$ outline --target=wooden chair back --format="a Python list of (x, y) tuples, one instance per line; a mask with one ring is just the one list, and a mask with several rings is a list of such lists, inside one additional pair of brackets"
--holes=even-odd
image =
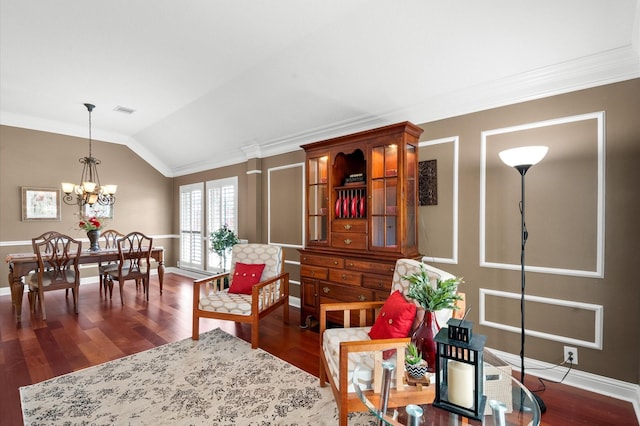
[(110, 286), (113, 280), (117, 280), (119, 284), (121, 301), (124, 305), (124, 296), (123, 291), (124, 282), (128, 280), (135, 280), (137, 289), (141, 283), (146, 294), (146, 300), (149, 301), (150, 262), (153, 239), (140, 232), (132, 232), (117, 240), (119, 262), (116, 270), (107, 272)]
[(79, 255), (81, 252), (82, 242), (65, 235), (58, 233), (53, 233), (47, 238), (32, 242), (33, 246), (38, 262), (38, 281), (42, 284), (46, 272), (49, 272), (43, 286), (48, 290), (63, 288), (70, 288), (79, 283), (80, 278), (78, 273)]
[(120, 280), (126, 280), (144, 278), (148, 279), (150, 271), (149, 265), (153, 239), (140, 232), (132, 232), (117, 240), (117, 244), (119, 256), (119, 276)]
[(105, 231), (101, 232), (101, 236), (104, 242), (103, 249), (117, 249), (117, 240), (125, 235), (116, 230), (110, 229)]
[[(106, 298), (107, 295), (107, 291), (112, 295), (112, 286), (108, 281), (108, 272), (117, 269), (118, 261), (110, 261), (106, 262), (99, 262), (98, 266), (99, 270), (99, 289), (102, 295), (103, 290)], [(116, 230), (110, 229), (101, 233), (101, 238), (104, 242), (103, 249), (109, 250), (113, 249), (113, 250), (117, 249), (117, 240), (125, 235)]]
[[(77, 314), (77, 299), (80, 280), (79, 267), (79, 257), (82, 247), (82, 242), (65, 235), (53, 231), (32, 239), (32, 245), (38, 261), (38, 270), (30, 277), (29, 282), (30, 291), (29, 296), (32, 311), (34, 310), (36, 301), (39, 301), (43, 319), (46, 319), (46, 312), (44, 300), (44, 292), (61, 289), (72, 289), (75, 310)], [(33, 292), (37, 292), (37, 299), (35, 296)]]

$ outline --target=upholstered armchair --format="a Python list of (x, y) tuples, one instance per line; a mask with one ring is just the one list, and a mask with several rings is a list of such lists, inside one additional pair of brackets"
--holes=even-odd
[[(289, 274), (284, 271), (284, 251), (280, 246), (261, 244), (235, 244), (232, 250), (230, 271), (194, 281), (192, 340), (199, 340), (199, 318), (210, 318), (251, 324), (251, 344), (254, 349), (259, 346), (259, 320), (282, 305), (284, 312), (284, 323), (289, 324)], [(228, 280), (228, 288), (224, 284)]]
[[(322, 304), (320, 310), (320, 361), (319, 372), (320, 386), (324, 387), (329, 381), (338, 407), (340, 425), (347, 425), (348, 413), (367, 410), (356, 394), (352, 385), (354, 368), (359, 365), (357, 380), (361, 387), (369, 390), (373, 397), (380, 392), (382, 372), (382, 360), (386, 354), (395, 353), (390, 361), (396, 364), (391, 392), (393, 400), (405, 399), (415, 404), (423, 404), (430, 403), (434, 396), (433, 387), (408, 386), (404, 380), (404, 365), (405, 349), (410, 340), (410, 329), (404, 337), (377, 339), (372, 339), (369, 334), (376, 319), (385, 305), (386, 301), (364, 301), (339, 303)], [(399, 303), (407, 303), (404, 318), (397, 318), (398, 321), (411, 321), (412, 329), (421, 308), (411, 299), (404, 299), (409, 287), (409, 282), (400, 277), (420, 271), (420, 262), (410, 259), (398, 259), (392, 279), (391, 295), (388, 300), (401, 299)], [(343, 328), (328, 327), (327, 318), (330, 311), (335, 315), (336, 311), (341, 311), (344, 323)], [(455, 277), (449, 273), (425, 264), (428, 274), (443, 280)], [(438, 322), (443, 326), (451, 316), (451, 310), (437, 312)], [(351, 318), (358, 318), (359, 324), (351, 324)], [(397, 290), (402, 296), (394, 294)]]

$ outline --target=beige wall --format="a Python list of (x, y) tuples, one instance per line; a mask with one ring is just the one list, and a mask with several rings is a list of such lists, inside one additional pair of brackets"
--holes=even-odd
[[(31, 251), (31, 238), (49, 230), (56, 230), (77, 238), (86, 238), (86, 232), (76, 229), (79, 207), (61, 204), (61, 221), (21, 221), (21, 186), (59, 188), (61, 181), (78, 182), (83, 168), (78, 159), (88, 154), (88, 143), (87, 139), (4, 126), (0, 126), (0, 255), (3, 260), (8, 253)], [(172, 207), (173, 203), (172, 179), (165, 178), (126, 146), (93, 141), (92, 154), (103, 162), (98, 167), (101, 182), (117, 184), (118, 188), (113, 220), (108, 220), (105, 226), (123, 232), (140, 231), (150, 236), (155, 236), (154, 245), (165, 246), (165, 263), (169, 266), (175, 265), (174, 239), (170, 238), (172, 231)], [(7, 263), (1, 262), (0, 267), (0, 287), (8, 287), (7, 275), (9, 271)], [(96, 275), (95, 267), (82, 270), (82, 276)]]
[[(551, 146), (546, 158), (526, 174), (526, 220), (528, 232), (526, 264), (551, 269), (545, 272), (526, 272), (526, 294), (546, 298), (540, 302), (526, 304), (526, 328), (554, 336), (593, 341), (599, 324), (593, 311), (579, 308), (579, 302), (602, 308), (602, 349), (589, 348), (569, 343), (580, 351), (577, 369), (634, 383), (639, 382), (640, 334), (639, 286), (635, 283), (633, 266), (640, 262), (639, 226), (640, 206), (637, 186), (640, 181), (640, 79), (480, 112), (424, 124), (423, 141), (459, 137), (459, 242), (458, 264), (437, 264), (442, 268), (465, 278), (464, 290), (472, 309), (469, 315), (476, 325), (475, 330), (488, 336), (487, 345), (514, 354), (520, 353), (520, 334), (479, 325), (480, 289), (520, 294), (520, 271), (480, 265), (480, 224), (482, 161), (482, 133), (496, 129), (604, 111), (605, 149), (600, 155), (605, 159), (604, 216), (604, 277), (577, 276), (579, 271), (596, 270), (598, 173), (597, 128), (594, 119), (521, 130), (486, 137), (486, 259), (498, 263), (519, 265), (520, 247), (520, 175), (500, 162), (497, 152), (508, 147), (531, 144)], [(451, 240), (451, 229), (429, 222), (450, 206), (421, 207), (421, 252), (433, 257), (450, 258), (451, 245), (441, 239)], [(519, 301), (491, 296), (486, 298), (486, 317), (493, 322), (520, 327)], [(564, 342), (536, 337), (526, 337), (526, 357), (558, 364), (562, 359)], [(421, 160), (439, 157), (448, 143), (435, 148), (421, 147)], [(443, 167), (442, 172), (448, 180), (452, 169)], [(567, 274), (553, 271), (569, 269)], [(568, 306), (556, 305), (557, 300)], [(438, 190), (450, 191), (446, 186)]]
[[(262, 159), (250, 159), (245, 163), (187, 175), (175, 178), (174, 187), (174, 199), (178, 199), (180, 186), (200, 182), (233, 177), (238, 177), (239, 192), (238, 209), (238, 237), (254, 242), (263, 243), (271, 242), (285, 247), (285, 269), (290, 272), (291, 284), (291, 295), (299, 297), (299, 269), (297, 265), (299, 258), (297, 248), (302, 247), (302, 164), (304, 160), (304, 151), (297, 151)], [(175, 234), (179, 229), (179, 207), (177, 202), (173, 207)]]
[[(436, 262), (439, 267), (465, 277), (464, 286), (476, 332), (488, 335), (488, 346), (515, 354), (519, 353), (519, 334), (479, 324), (480, 290), (495, 290), (519, 295), (519, 271), (480, 266), (480, 233), (481, 133), (495, 129), (605, 110), (606, 166), (604, 241), (604, 278), (541, 272), (527, 272), (527, 294), (542, 297), (545, 303), (527, 303), (527, 327), (551, 335), (586, 340), (594, 339), (594, 313), (570, 305), (580, 303), (603, 307), (603, 336), (601, 349), (579, 347), (579, 370), (638, 384), (640, 367), (640, 310), (636, 308), (640, 295), (631, 266), (640, 263), (638, 190), (640, 146), (640, 79), (423, 124), (422, 141), (457, 137), (459, 143), (457, 264)], [(589, 269), (594, 263), (597, 179), (597, 154), (594, 150), (593, 127), (590, 123), (487, 136), (486, 179), (487, 211), (491, 213), (485, 229), (488, 260), (514, 264), (519, 262), (519, 219), (517, 206), (520, 190), (518, 174), (497, 161), (497, 151), (516, 143), (550, 144), (549, 156), (527, 174), (527, 224), (530, 234), (526, 255), (530, 265)], [(139, 229), (151, 234), (178, 235), (178, 193), (180, 185), (234, 176), (239, 176), (239, 235), (252, 241), (285, 243), (287, 266), (294, 281), (299, 281), (297, 243), (302, 240), (302, 229), (297, 230), (303, 210), (301, 190), (303, 150), (167, 180), (124, 146), (96, 142), (93, 153), (104, 162), (100, 167), (102, 181), (120, 184), (113, 227), (120, 229)], [(20, 186), (58, 187), (61, 180), (79, 180), (80, 166), (76, 160), (87, 152), (86, 139), (6, 127), (0, 127), (0, 254), (30, 250), (29, 246), (16, 244), (53, 227), (82, 237), (82, 232), (74, 230), (73, 207), (63, 206), (63, 222), (20, 222)], [(420, 253), (439, 259), (453, 259), (453, 143), (420, 148), (420, 160), (438, 158), (439, 206), (420, 207)], [(519, 304), (501, 297), (485, 297), (486, 315), (491, 321), (519, 327)], [(527, 337), (526, 356), (553, 364), (561, 361), (563, 342), (537, 337)], [(177, 239), (164, 241), (170, 248), (168, 266), (176, 266)], [(9, 268), (2, 262), (0, 276), (5, 276)], [(556, 306), (548, 301), (565, 301), (569, 306)], [(246, 174), (259, 169), (261, 174)], [(292, 294), (299, 294), (294, 284)]]

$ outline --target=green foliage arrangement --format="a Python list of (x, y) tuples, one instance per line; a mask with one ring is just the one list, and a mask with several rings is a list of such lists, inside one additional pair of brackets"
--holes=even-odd
[(224, 224), (222, 227), (215, 231), (210, 234), (210, 249), (220, 256), (223, 262), (222, 264), (223, 268), (226, 263), (226, 255), (229, 249), (235, 244), (239, 243), (239, 239), (233, 230), (229, 229), (228, 225)]
[(427, 271), (422, 263), (420, 266), (421, 271), (410, 275), (401, 276), (404, 279), (410, 282), (410, 286), (406, 297), (416, 300), (425, 310), (434, 312), (443, 309), (451, 309), (455, 310), (460, 309), (455, 305), (455, 301), (462, 300), (461, 296), (457, 294), (457, 289), (458, 285), (464, 283), (463, 279), (456, 277), (444, 280), (437, 279), (436, 285), (432, 287)]
[(422, 354), (417, 347), (413, 342), (412, 342), (407, 345), (407, 349), (405, 357), (405, 363), (411, 365), (418, 365), (423, 363), (424, 361), (422, 357)]

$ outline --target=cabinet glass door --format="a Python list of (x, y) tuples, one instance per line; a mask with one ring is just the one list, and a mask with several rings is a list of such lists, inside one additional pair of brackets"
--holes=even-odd
[(398, 232), (399, 226), (398, 215), (398, 146), (394, 144), (372, 147), (371, 186), (371, 243), (373, 248), (397, 248), (399, 237)]
[(316, 158), (308, 159), (307, 166), (308, 179), (307, 196), (308, 219), (307, 230), (309, 243), (327, 243), (328, 217), (328, 155)]

